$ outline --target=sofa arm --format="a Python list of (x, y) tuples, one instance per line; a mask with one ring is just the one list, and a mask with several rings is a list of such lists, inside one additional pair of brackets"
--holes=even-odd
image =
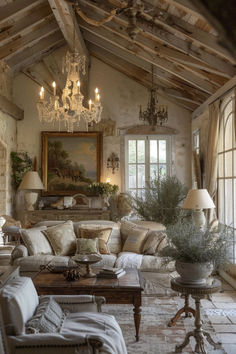
[(51, 296), (62, 308), (70, 311), (71, 312), (101, 312), (101, 308), (102, 304), (105, 304), (105, 298), (100, 296), (86, 295), (55, 295)]
[(26, 247), (24, 245), (20, 244), (21, 245), (17, 245), (13, 250), (11, 254), (11, 263), (12, 265), (17, 258), (27, 257), (28, 255), (28, 251)]
[(68, 354), (83, 353), (94, 354), (99, 353), (103, 345), (103, 341), (101, 337), (96, 336), (92, 335), (76, 335), (64, 336), (58, 333), (43, 333), (39, 334), (31, 334), (16, 336), (8, 336), (9, 346), (12, 354), (14, 353), (19, 354), (30, 354), (34, 353), (41, 354), (53, 353), (62, 354), (66, 352)]

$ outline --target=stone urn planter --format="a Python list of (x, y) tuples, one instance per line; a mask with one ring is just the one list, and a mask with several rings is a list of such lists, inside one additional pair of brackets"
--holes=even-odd
[(203, 285), (206, 283), (206, 279), (209, 277), (213, 270), (213, 266), (212, 262), (196, 263), (190, 263), (178, 261), (176, 261), (175, 264), (176, 271), (177, 271), (181, 278), (181, 282), (184, 284), (195, 285), (193, 286), (199, 285)]

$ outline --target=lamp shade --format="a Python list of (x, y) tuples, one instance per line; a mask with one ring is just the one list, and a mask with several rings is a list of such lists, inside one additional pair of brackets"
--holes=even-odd
[(28, 171), (24, 176), (20, 185), (18, 189), (21, 190), (43, 190), (44, 188), (43, 184), (39, 176), (37, 171)]
[(188, 193), (184, 203), (183, 206), (184, 209), (206, 209), (215, 208), (215, 205), (207, 190), (205, 189), (193, 189), (188, 192)]

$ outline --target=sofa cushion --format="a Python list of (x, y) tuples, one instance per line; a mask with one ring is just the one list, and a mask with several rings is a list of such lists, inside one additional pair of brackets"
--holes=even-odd
[(109, 266), (110, 267), (114, 267), (115, 265), (116, 260), (117, 258), (116, 254), (102, 254), (101, 257), (102, 255), (102, 260), (94, 264), (93, 263), (93, 267), (97, 268), (101, 268)]
[(99, 241), (97, 237), (95, 238), (78, 238), (76, 241), (76, 245), (77, 245), (76, 249), (76, 253), (79, 254), (90, 254), (99, 253), (98, 241)]
[(78, 236), (82, 238), (86, 238), (89, 239), (94, 238), (98, 238), (99, 244), (99, 252), (102, 254), (108, 254), (110, 253), (107, 245), (112, 229), (110, 228), (101, 229), (97, 229), (91, 228), (93, 229), (79, 227), (78, 230)]
[[(74, 230), (74, 231), (77, 235), (77, 231), (78, 227), (86, 228), (90, 228), (94, 227), (95, 229), (104, 228), (112, 228), (112, 231), (108, 242), (108, 246), (111, 253), (119, 253), (121, 250), (120, 226), (118, 223), (112, 221), (104, 220), (89, 220), (85, 221), (73, 222)], [(45, 221), (39, 222), (33, 226), (36, 226), (34, 227), (45, 226), (55, 226), (55, 225), (64, 223), (66, 221), (53, 221), (49, 220), (51, 221)]]
[(65, 316), (59, 304), (54, 300), (52, 298), (43, 296), (40, 299), (39, 303), (33, 316), (25, 325), (25, 333), (29, 334), (32, 333), (46, 333), (59, 332)]
[(101, 220), (91, 220), (87, 221), (81, 221), (73, 224), (75, 225), (77, 224), (77, 230), (78, 228), (89, 229), (94, 229), (98, 230), (100, 229), (111, 228), (112, 230), (107, 244), (108, 248), (111, 253), (119, 253), (121, 250), (120, 226), (119, 224), (111, 221)]
[(26, 257), (18, 258), (14, 260), (14, 265), (19, 266), (20, 266), (20, 270), (23, 272), (32, 272), (39, 271), (41, 265), (47, 265), (50, 261), (50, 266), (55, 267), (64, 267), (68, 266), (68, 261), (69, 263), (70, 258), (69, 256), (65, 256), (45, 255), (33, 255), (35, 256), (30, 256)]
[(139, 230), (146, 231), (146, 233), (150, 230), (147, 228), (142, 227), (128, 220), (121, 220), (121, 225), (120, 229), (121, 239), (122, 245), (124, 246), (126, 240), (130, 234), (133, 235), (133, 230)]
[(58, 255), (65, 256), (74, 254), (76, 249), (76, 236), (74, 232), (73, 223), (73, 222), (69, 220), (61, 224), (53, 226), (47, 228), (47, 230), (43, 231), (44, 233), (47, 237), (56, 255)]
[(148, 231), (149, 230), (145, 229), (134, 228), (130, 230), (129, 229), (128, 237), (127, 237), (123, 247), (122, 252), (131, 252), (138, 253), (138, 254), (142, 253), (144, 242), (146, 238)]
[(42, 231), (44, 231), (48, 228), (45, 226), (41, 226), (41, 227), (26, 229), (22, 229), (20, 230), (22, 239), (29, 253), (29, 255), (44, 254), (53, 254), (53, 251), (51, 246), (45, 235), (44, 235)]
[(164, 232), (160, 231), (149, 231), (143, 247), (143, 254), (154, 255), (157, 250), (158, 252), (158, 249), (159, 245), (166, 236), (166, 235)]
[(142, 227), (147, 228), (151, 231), (162, 231), (166, 230), (166, 227), (162, 224), (154, 221), (140, 220), (132, 220), (133, 223)]
[(26, 277), (17, 277), (10, 281), (6, 286), (1, 289), (0, 295), (1, 307), (3, 312), (3, 316), (5, 323), (7, 334), (14, 335), (19, 335), (25, 333), (25, 324), (33, 315), (35, 310), (39, 303), (38, 296), (35, 288), (31, 279)]

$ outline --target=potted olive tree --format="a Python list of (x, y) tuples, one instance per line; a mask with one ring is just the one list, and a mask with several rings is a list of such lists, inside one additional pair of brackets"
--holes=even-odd
[(219, 266), (224, 264), (228, 261), (230, 246), (233, 239), (233, 231), (231, 228), (220, 225), (217, 231), (212, 231), (209, 227), (204, 230), (201, 229), (190, 221), (179, 220), (176, 224), (168, 226), (166, 231), (168, 242), (167, 246), (162, 250), (160, 252), (160, 256), (165, 257), (166, 261), (174, 260), (176, 269), (180, 276), (183, 283), (187, 284), (198, 285), (206, 283), (206, 278), (211, 274), (213, 269), (215, 269)]

